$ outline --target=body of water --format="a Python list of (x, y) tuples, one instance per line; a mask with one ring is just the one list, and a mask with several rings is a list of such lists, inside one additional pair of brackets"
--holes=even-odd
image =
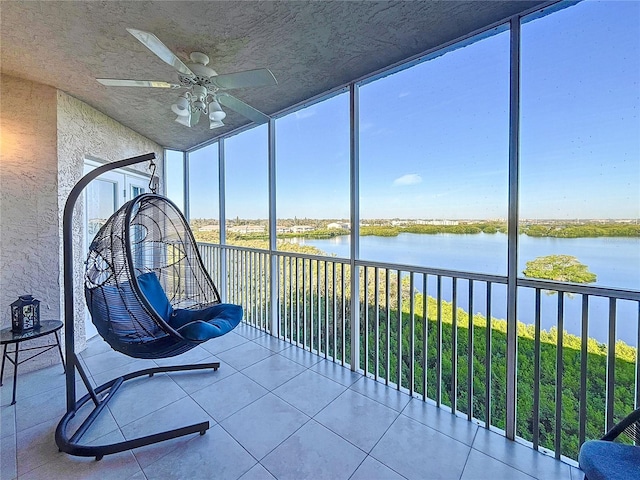
[[(395, 237), (363, 236), (360, 240), (360, 259), (478, 273), (507, 275), (507, 234), (445, 234), (427, 235), (403, 233)], [(520, 235), (519, 273), (523, 271), (527, 262), (541, 256), (554, 255), (573, 255), (597, 275), (597, 281), (592, 285), (640, 291), (640, 239), (615, 237), (585, 238), (569, 239)], [(636, 302), (617, 301), (617, 338), (636, 347), (638, 334), (638, 307)], [(608, 334), (608, 300), (592, 297), (589, 306), (589, 336), (605, 344)], [(299, 239), (299, 243), (313, 246), (329, 254), (344, 258), (349, 258), (350, 244), (349, 235), (325, 240)], [(581, 296), (565, 296), (564, 322), (565, 330), (576, 335), (581, 335)], [(518, 300), (518, 320), (529, 324), (534, 322), (535, 307), (533, 289), (521, 288)], [(547, 329), (557, 325), (557, 295), (542, 294), (542, 328)], [(506, 319), (506, 286), (494, 284), (492, 288), (492, 317)], [(474, 286), (473, 305), (474, 313), (486, 311), (486, 292), (477, 281)], [(466, 310), (468, 306), (468, 281), (458, 281), (457, 304)], [(449, 302), (452, 298), (452, 282), (445, 279), (443, 283), (443, 298)], [(435, 296), (435, 278), (427, 284), (427, 294)]]

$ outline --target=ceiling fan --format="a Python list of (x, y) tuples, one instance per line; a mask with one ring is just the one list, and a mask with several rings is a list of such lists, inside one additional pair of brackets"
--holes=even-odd
[(170, 107), (177, 116), (175, 121), (185, 126), (190, 127), (197, 125), (203, 113), (209, 118), (209, 129), (221, 127), (226, 114), (222, 109), (221, 104), (233, 110), (258, 124), (267, 123), (270, 117), (226, 92), (231, 89), (261, 86), (277, 85), (277, 80), (269, 69), (259, 69), (219, 75), (212, 68), (208, 67), (209, 57), (201, 52), (190, 53), (190, 63), (184, 63), (152, 33), (130, 28), (126, 29), (130, 33), (162, 60), (177, 69), (179, 85), (162, 81), (115, 79), (97, 78), (98, 83), (108, 86), (142, 87), (178, 89), (186, 89)]

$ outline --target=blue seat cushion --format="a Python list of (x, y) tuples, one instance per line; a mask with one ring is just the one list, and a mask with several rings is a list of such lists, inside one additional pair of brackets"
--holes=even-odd
[(242, 318), (243, 312), (241, 306), (232, 304), (219, 304), (199, 310), (176, 309), (168, 322), (170, 326), (178, 331), (187, 339), (193, 341), (201, 342), (226, 334), (238, 325)]
[(138, 285), (144, 296), (149, 303), (165, 322), (168, 322), (173, 312), (173, 309), (156, 275), (152, 272), (148, 272), (137, 277)]
[(579, 464), (585, 475), (588, 480), (625, 480), (640, 479), (640, 447), (607, 441), (597, 440), (592, 440), (584, 443), (580, 449), (579, 458)]

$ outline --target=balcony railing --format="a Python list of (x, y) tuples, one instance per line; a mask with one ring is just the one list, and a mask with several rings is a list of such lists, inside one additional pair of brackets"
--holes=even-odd
[[(494, 430), (504, 430), (508, 398), (505, 386), (507, 338), (505, 320), (494, 318), (494, 312), (506, 312), (507, 277), (364, 261), (322, 256), (199, 243), (203, 260), (226, 300), (244, 306), (246, 322), (312, 352)], [(616, 330), (620, 322), (632, 322), (640, 344), (640, 292), (518, 278), (518, 298), (529, 298), (534, 312), (526, 312), (533, 322), (530, 326), (518, 322), (517, 367), (516, 434), (519, 441), (564, 460), (576, 460), (579, 447), (586, 439), (599, 437), (618, 420), (640, 405), (640, 364), (637, 349), (618, 342)], [(605, 321), (607, 326), (606, 343), (589, 339), (590, 326)], [(569, 334), (564, 330), (569, 320), (580, 325), (579, 335)], [(352, 285), (358, 285), (359, 293), (355, 303), (351, 293)], [(357, 348), (359, 363), (356, 368), (351, 365)], [(352, 282), (352, 270), (357, 272), (357, 282)], [(358, 329), (352, 329), (354, 319), (359, 322)]]

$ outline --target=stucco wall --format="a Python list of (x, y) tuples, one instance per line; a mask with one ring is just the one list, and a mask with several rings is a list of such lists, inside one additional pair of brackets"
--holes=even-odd
[[(63, 315), (62, 268), (62, 214), (67, 196), (75, 183), (81, 178), (85, 157), (112, 161), (150, 152), (156, 153), (158, 169), (155, 174), (162, 178), (163, 154), (162, 147), (118, 123), (84, 103), (50, 87), (14, 77), (3, 75), (0, 80), (0, 326), (4, 328), (10, 326), (9, 305), (20, 295), (29, 293), (41, 301), (41, 319), (61, 319)], [(82, 204), (78, 202), (74, 223), (74, 243), (76, 281), (75, 296), (75, 331), (76, 351), (81, 351), (85, 345), (84, 320), (84, 300), (81, 282), (84, 261), (82, 249)], [(20, 371), (28, 371), (59, 362), (58, 352), (53, 350), (21, 365)], [(5, 376), (12, 373), (12, 365), (7, 365)], [(146, 165), (137, 169), (148, 174)], [(36, 340), (43, 344), (49, 338)]]
[[(31, 294), (41, 302), (41, 319), (60, 319), (60, 312), (58, 195), (56, 114), (57, 94), (54, 88), (4, 75), (0, 79), (0, 323), (3, 328), (10, 326), (10, 304), (23, 294)], [(27, 369), (58, 361), (57, 352), (50, 352), (22, 365), (20, 369)], [(12, 367), (8, 365), (8, 373), (12, 372)]]
[[(84, 161), (87, 157), (110, 161), (119, 160), (146, 153), (155, 153), (158, 167), (156, 174), (162, 179), (163, 148), (84, 103), (62, 92), (57, 92), (58, 181), (60, 237), (62, 233), (62, 215), (66, 198), (75, 184), (82, 176)], [(75, 275), (74, 284), (76, 351), (81, 351), (85, 346), (84, 305), (84, 295), (82, 285), (84, 255), (83, 250), (82, 212), (83, 202), (79, 199), (74, 217), (74, 241)], [(149, 175), (148, 165), (134, 167), (140, 171)], [(61, 271), (58, 282), (63, 283)], [(62, 257), (62, 245), (60, 245), (60, 254)], [(63, 298), (59, 302), (63, 306)]]

